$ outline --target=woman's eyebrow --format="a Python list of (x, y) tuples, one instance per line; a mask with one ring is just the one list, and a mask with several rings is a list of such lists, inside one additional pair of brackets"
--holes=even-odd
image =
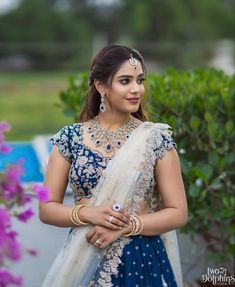
[[(128, 75), (121, 75), (117, 77), (118, 79), (121, 78), (131, 78), (134, 76)], [(140, 74), (136, 77), (140, 77), (145, 75), (142, 73)]]

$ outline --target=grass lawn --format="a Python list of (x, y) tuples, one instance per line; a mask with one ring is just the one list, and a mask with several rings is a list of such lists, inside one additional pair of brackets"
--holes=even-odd
[(36, 135), (41, 134), (55, 134), (59, 129), (65, 125), (73, 122), (73, 119), (64, 116), (61, 108), (57, 106), (60, 102), (58, 95), (60, 91), (65, 89), (67, 86), (67, 79), (73, 73), (49, 72), (21, 72), (17, 73), (0, 73), (0, 120), (6, 120), (11, 124), (12, 130), (6, 134), (7, 141), (30, 140)]

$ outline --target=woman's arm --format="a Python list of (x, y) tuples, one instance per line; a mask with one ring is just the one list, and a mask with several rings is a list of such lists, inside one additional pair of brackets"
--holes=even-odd
[(54, 144), (49, 160), (47, 170), (45, 178), (44, 185), (49, 188), (49, 201), (46, 203), (40, 203), (39, 208), (39, 216), (42, 222), (53, 225), (63, 227), (68, 227), (72, 226), (70, 218), (70, 212), (73, 207), (63, 205), (64, 196), (68, 181), (68, 175), (70, 167), (70, 162), (64, 159), (60, 153), (58, 147)]
[[(42, 222), (53, 225), (61, 227), (68, 227), (75, 226), (71, 221), (70, 217), (70, 213), (74, 206), (69, 206), (63, 205), (64, 196), (68, 181), (68, 177), (70, 166), (70, 162), (64, 159), (60, 153), (58, 147), (55, 145), (52, 150), (49, 160), (44, 185), (48, 187), (50, 191), (49, 197), (49, 201), (46, 203), (40, 203), (39, 210), (39, 216)], [(125, 227), (129, 222), (129, 215), (122, 211), (118, 212), (112, 210), (112, 203), (109, 204), (93, 207), (90, 206), (82, 209), (79, 213), (81, 220), (90, 224), (103, 226), (110, 229), (115, 230), (120, 230), (120, 227)], [(83, 210), (87, 209), (87, 213), (83, 216)], [(112, 215), (113, 217), (112, 223), (108, 221)]]
[(179, 228), (183, 226), (187, 223), (188, 212), (187, 207), (187, 203), (184, 186), (181, 173), (179, 158), (176, 149), (171, 149), (170, 151), (166, 151), (165, 155), (163, 159), (159, 160), (155, 168), (155, 175), (159, 192), (160, 192), (164, 207), (165, 208), (161, 210), (153, 213), (144, 214), (140, 216), (144, 223), (144, 227), (141, 233), (143, 235), (156, 235), (161, 234), (174, 229)]
[[(187, 204), (184, 186), (181, 174), (179, 158), (175, 149), (171, 149), (173, 150), (167, 151), (163, 159), (158, 161), (158, 163), (155, 168), (155, 174), (159, 189), (165, 208), (159, 211), (152, 213), (146, 213), (138, 216), (143, 220), (143, 231), (139, 234), (151, 236), (161, 234), (174, 229), (181, 227), (187, 223)], [(87, 234), (87, 240), (93, 245), (98, 238), (102, 244), (98, 245), (99, 248), (104, 248), (121, 236), (129, 233), (132, 228), (131, 223), (129, 227), (125, 227), (121, 230), (117, 231), (113, 231), (97, 226), (90, 230)]]

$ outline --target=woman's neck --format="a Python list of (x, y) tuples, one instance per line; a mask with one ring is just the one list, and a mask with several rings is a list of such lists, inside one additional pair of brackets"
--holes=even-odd
[(114, 130), (121, 127), (130, 119), (131, 115), (130, 113), (116, 113), (109, 111), (107, 111), (103, 113), (100, 112), (98, 115), (98, 119), (101, 126), (108, 130)]

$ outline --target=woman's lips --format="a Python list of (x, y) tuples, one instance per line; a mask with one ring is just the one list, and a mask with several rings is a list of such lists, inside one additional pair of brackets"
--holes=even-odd
[(132, 103), (139, 103), (140, 99), (139, 97), (130, 97), (125, 99)]

